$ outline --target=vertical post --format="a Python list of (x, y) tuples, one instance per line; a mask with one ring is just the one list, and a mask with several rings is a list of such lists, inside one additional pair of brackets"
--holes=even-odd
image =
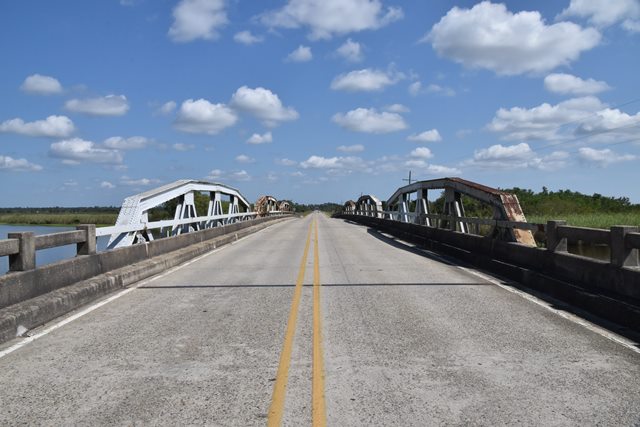
[(567, 252), (567, 238), (559, 238), (557, 228), (560, 226), (565, 226), (567, 223), (563, 220), (553, 220), (547, 222), (546, 229), (547, 250), (554, 252)]
[(637, 249), (631, 249), (626, 247), (625, 242), (625, 234), (633, 232), (637, 232), (640, 228), (631, 226), (614, 226), (610, 228), (610, 235), (611, 239), (610, 244), (610, 252), (611, 256), (610, 260), (611, 264), (620, 267), (635, 267), (640, 266)]
[(11, 255), (9, 255), (9, 271), (23, 271), (35, 269), (36, 256), (35, 243), (35, 237), (33, 232), (16, 232), (12, 233), (8, 233), (7, 237), (10, 239), (19, 239), (19, 253)]
[(76, 226), (76, 230), (81, 230), (85, 232), (85, 242), (77, 243), (77, 255), (90, 255), (96, 253), (96, 228), (95, 224), (84, 224)]

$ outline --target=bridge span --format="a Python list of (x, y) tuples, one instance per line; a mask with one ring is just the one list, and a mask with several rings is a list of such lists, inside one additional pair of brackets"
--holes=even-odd
[(212, 425), (431, 425), (448, 424), (505, 425), (634, 425), (640, 422), (640, 356), (637, 345), (469, 267), (372, 228), (315, 213), (302, 218), (289, 218), (134, 285), (0, 347), (0, 424), (95, 425), (113, 424)]

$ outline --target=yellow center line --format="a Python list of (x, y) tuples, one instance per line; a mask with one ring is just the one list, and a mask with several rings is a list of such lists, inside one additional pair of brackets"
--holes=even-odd
[(317, 222), (314, 217), (315, 232), (314, 249), (314, 271), (313, 294), (313, 345), (312, 390), (312, 425), (315, 427), (322, 427), (326, 426), (326, 414), (324, 390), (324, 373), (321, 330), (320, 285), (319, 257), (318, 244), (318, 227)]
[(274, 427), (280, 426), (284, 410), (286, 390), (287, 383), (297, 319), (298, 309), (301, 297), (311, 237), (313, 223), (310, 223), (303, 255), (300, 265), (287, 325), (285, 337), (273, 391), (271, 404), (268, 415), (267, 426)]

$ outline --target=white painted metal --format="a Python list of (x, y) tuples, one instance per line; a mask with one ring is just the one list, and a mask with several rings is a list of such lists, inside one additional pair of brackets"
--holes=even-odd
[[(238, 190), (223, 184), (196, 180), (179, 180), (170, 184), (142, 193), (128, 197), (124, 201), (114, 227), (102, 227), (96, 230), (97, 236), (111, 235), (108, 248), (127, 246), (140, 241), (149, 241), (153, 239), (150, 230), (159, 228), (164, 230), (170, 228), (172, 235), (218, 226), (255, 217), (255, 213), (250, 211), (250, 204)], [(175, 198), (180, 198), (173, 220), (168, 220), (149, 222), (148, 217), (149, 210)], [(202, 192), (209, 193), (211, 197), (206, 216), (198, 217), (195, 205), (194, 192)], [(230, 201), (227, 215), (222, 212), (222, 195), (230, 196)]]

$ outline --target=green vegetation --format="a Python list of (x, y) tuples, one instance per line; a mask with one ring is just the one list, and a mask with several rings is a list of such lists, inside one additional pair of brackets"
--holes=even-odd
[(291, 204), (297, 214), (305, 215), (315, 210), (317, 210), (331, 214), (336, 213), (341, 211), (343, 206), (340, 204), (330, 202), (326, 202), (321, 204), (298, 204), (291, 201)]
[(640, 204), (631, 204), (627, 197), (609, 197), (596, 193), (588, 195), (568, 190), (550, 191), (544, 187), (540, 193), (518, 188), (504, 190), (517, 195), (526, 217), (529, 222), (544, 223), (549, 220), (558, 219), (566, 220), (569, 225), (597, 228), (608, 228), (614, 225), (631, 225), (640, 226)]
[(118, 214), (119, 208), (111, 207), (89, 207), (67, 208), (53, 207), (51, 208), (0, 208), (0, 224), (38, 225), (57, 226), (83, 224), (110, 225), (114, 224)]
[[(598, 194), (588, 195), (568, 190), (550, 191), (544, 187), (540, 193), (515, 187), (504, 191), (516, 194), (528, 222), (535, 223), (545, 223), (549, 220), (566, 220), (569, 225), (596, 228), (608, 228), (613, 225), (629, 225), (640, 226), (640, 204), (631, 204), (629, 199), (625, 197), (614, 198)], [(485, 218), (492, 217), (492, 212), (490, 208), (468, 197), (463, 197), (463, 203), (467, 216), (481, 217)], [(444, 204), (444, 195), (430, 204), (434, 212), (441, 212)]]
[(585, 214), (565, 214), (560, 216), (554, 215), (526, 215), (527, 221), (533, 223), (545, 223), (549, 220), (555, 220), (559, 219), (567, 221), (569, 225), (581, 227), (600, 228), (607, 229), (614, 225), (621, 225), (640, 226), (640, 213), (589, 213)]

